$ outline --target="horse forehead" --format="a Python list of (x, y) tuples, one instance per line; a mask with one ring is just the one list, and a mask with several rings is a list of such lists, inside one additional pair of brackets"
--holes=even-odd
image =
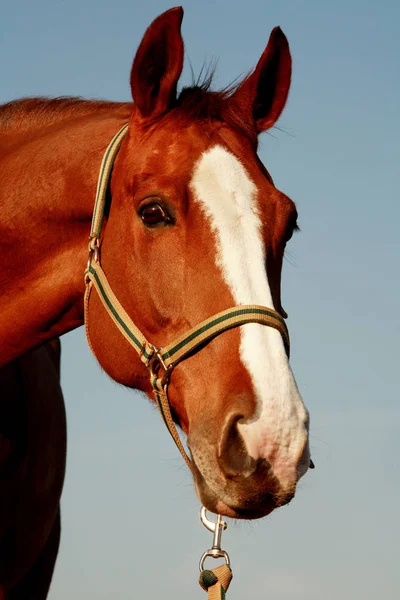
[(268, 173), (252, 148), (236, 144), (228, 145), (221, 138), (216, 140), (214, 144), (210, 144), (200, 155), (194, 167), (189, 187), (198, 194), (203, 190), (213, 196), (213, 190), (226, 196), (226, 200), (229, 196), (237, 207), (247, 205), (248, 209), (256, 210), (261, 220), (276, 210), (276, 205), (287, 198), (275, 188)]
[(210, 135), (200, 124), (193, 124), (183, 127), (174, 127), (172, 123), (167, 126), (154, 128), (150, 135), (145, 135), (134, 144), (132, 160), (141, 172), (179, 175), (183, 177), (190, 174), (199, 158), (209, 145)]
[(213, 123), (197, 122), (184, 127), (176, 127), (170, 126), (156, 128), (150, 136), (145, 136), (140, 146), (136, 148), (134, 159), (141, 179), (156, 179), (160, 181), (169, 181), (181, 189), (192, 188), (191, 184), (199, 168), (206, 172), (205, 177), (218, 178), (222, 187), (231, 188), (230, 192), (243, 190), (246, 195), (251, 194), (262, 213), (261, 217), (270, 218), (277, 203), (287, 198), (275, 188), (269, 175), (259, 159), (250, 141), (222, 123)]

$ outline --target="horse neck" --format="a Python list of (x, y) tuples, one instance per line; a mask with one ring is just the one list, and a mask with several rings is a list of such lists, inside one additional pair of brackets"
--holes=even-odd
[(87, 256), (87, 246), (98, 173), (103, 153), (110, 140), (128, 118), (122, 104), (119, 109), (114, 106), (110, 114), (95, 114), (54, 124), (43, 131), (32, 130), (5, 136), (5, 141), (0, 144), (0, 176), (2, 183), (0, 190), (1, 219), (0, 224), (0, 329), (2, 333), (2, 344), (0, 350), (0, 367), (32, 348), (83, 324), (83, 277)]

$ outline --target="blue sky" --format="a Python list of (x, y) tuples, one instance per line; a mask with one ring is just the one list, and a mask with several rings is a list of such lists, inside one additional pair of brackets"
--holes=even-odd
[[(293, 344), (292, 365), (301, 391), (311, 414), (311, 445), (316, 468), (302, 480), (295, 501), (260, 522), (231, 524), (223, 539), (232, 559), (234, 578), (228, 597), (233, 600), (255, 593), (276, 600), (394, 599), (400, 596), (398, 572), (399, 506), (400, 499), (398, 370), (399, 307), (399, 147), (400, 55), (398, 41), (400, 5), (396, 2), (296, 0), (264, 1), (186, 1), (183, 31), (186, 43), (186, 63), (182, 84), (191, 82), (189, 59), (196, 74), (205, 60), (219, 58), (215, 86), (223, 86), (255, 66), (273, 26), (280, 24), (289, 39), (294, 60), (293, 83), (288, 105), (276, 129), (262, 137), (260, 154), (279, 188), (297, 201), (302, 232), (293, 238), (284, 266), (283, 297)], [(154, 409), (143, 396), (115, 385), (101, 371), (86, 346), (82, 329), (65, 336), (63, 343), (63, 378), (69, 430), (68, 470), (62, 505), (63, 519), (62, 542), (50, 599), (67, 600), (71, 597), (98, 600), (163, 594), (163, 598), (206, 598), (196, 582), (198, 558), (212, 539), (198, 522), (198, 505), (189, 474)], [(118, 100), (129, 100), (129, 73), (135, 50), (150, 20), (172, 5), (162, 2), (49, 0), (2, 0), (0, 34), (0, 102), (32, 95), (77, 95)]]

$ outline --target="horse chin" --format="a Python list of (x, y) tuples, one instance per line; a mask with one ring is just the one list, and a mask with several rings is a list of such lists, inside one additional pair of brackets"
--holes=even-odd
[[(261, 488), (255, 492), (254, 488), (249, 494), (243, 488), (239, 494), (237, 489), (230, 490), (231, 486), (229, 480), (225, 480), (221, 486), (211, 486), (205, 479), (196, 467), (194, 469), (194, 476), (196, 492), (201, 502), (206, 509), (217, 514), (236, 519), (252, 520), (262, 518), (270, 514), (273, 510), (290, 502), (294, 495), (294, 491), (286, 494), (277, 494), (266, 491)], [(219, 487), (218, 491), (213, 490), (214, 487)]]
[(233, 508), (230, 507), (223, 502), (218, 500), (215, 510), (213, 512), (232, 518), (237, 519), (253, 520), (262, 518), (266, 516), (271, 513), (275, 509), (272, 507), (264, 507), (261, 509)]

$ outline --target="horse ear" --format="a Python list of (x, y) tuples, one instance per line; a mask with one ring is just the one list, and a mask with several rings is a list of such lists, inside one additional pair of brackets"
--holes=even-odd
[(285, 105), (289, 91), (291, 78), (291, 57), (287, 39), (280, 27), (276, 27), (272, 31), (267, 45), (254, 71), (238, 88), (232, 96), (231, 101), (236, 102), (241, 112), (255, 124), (257, 133), (261, 133), (273, 126), (279, 117)]
[(176, 7), (165, 12), (155, 19), (146, 31), (136, 54), (131, 71), (131, 89), (134, 102), (142, 117), (156, 117), (169, 110), (176, 100), (177, 83), (183, 68), (184, 47), (180, 29), (183, 16), (183, 7)]

